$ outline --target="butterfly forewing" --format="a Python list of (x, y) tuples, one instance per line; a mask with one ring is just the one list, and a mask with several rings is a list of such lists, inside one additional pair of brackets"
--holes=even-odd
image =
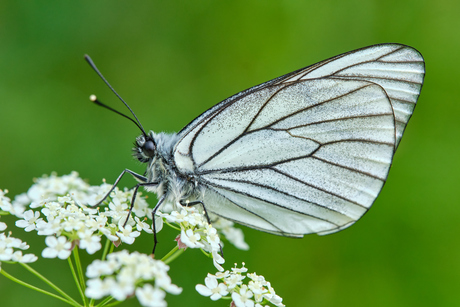
[(250, 227), (272, 233), (288, 236), (301, 236), (308, 233), (329, 233), (348, 227), (361, 217), (370, 207), (380, 192), (387, 177), (394, 153), (414, 108), (423, 83), (424, 71), (423, 57), (414, 49), (399, 44), (383, 44), (369, 47), (343, 54), (267, 82), (230, 97), (201, 115), (180, 132), (181, 139), (174, 148), (174, 161), (180, 173), (194, 176), (204, 189), (203, 200), (208, 211)]

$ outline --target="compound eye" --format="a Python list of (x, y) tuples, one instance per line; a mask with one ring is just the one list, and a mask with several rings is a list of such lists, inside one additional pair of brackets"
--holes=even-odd
[(153, 141), (151, 140), (147, 140), (144, 145), (143, 148), (144, 152), (149, 156), (153, 156), (155, 152), (155, 145)]

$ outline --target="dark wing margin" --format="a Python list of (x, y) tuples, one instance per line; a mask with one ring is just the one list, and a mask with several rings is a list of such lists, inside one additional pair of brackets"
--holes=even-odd
[(254, 87), (230, 97), (204, 113), (180, 132), (181, 139), (174, 148), (174, 159), (179, 172), (196, 176), (204, 190), (203, 199), (209, 211), (244, 225), (275, 234), (298, 237), (308, 233), (324, 234), (337, 231), (350, 226), (368, 210), (380, 192), (386, 180), (393, 156), (419, 96), (424, 76), (424, 62), (419, 52), (410, 47), (397, 44), (382, 44), (355, 50), (296, 71)]

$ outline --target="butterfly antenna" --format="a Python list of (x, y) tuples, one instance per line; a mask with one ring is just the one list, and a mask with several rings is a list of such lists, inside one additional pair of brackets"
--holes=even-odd
[(95, 95), (90, 95), (90, 100), (98, 105), (103, 107), (116, 113), (130, 120), (141, 130), (145, 137), (147, 135), (142, 125), (133, 111), (129, 106), (121, 97), (109, 83), (98, 69), (92, 60), (88, 55), (85, 55), (85, 59), (93, 69), (105, 83), (110, 89), (123, 103), (128, 109), (134, 117), (136, 119), (134, 120), (128, 116), (112, 108), (107, 105), (100, 102)]

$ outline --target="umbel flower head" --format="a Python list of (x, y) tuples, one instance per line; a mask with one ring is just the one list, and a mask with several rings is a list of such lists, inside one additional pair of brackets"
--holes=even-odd
[(264, 276), (255, 274), (255, 273), (246, 274), (248, 270), (243, 262), (242, 268), (233, 267), (231, 271), (219, 272), (215, 274), (209, 274), (205, 279), (205, 285), (200, 284), (196, 285), (197, 292), (204, 296), (208, 296), (213, 300), (217, 300), (228, 295), (230, 295), (232, 299), (232, 304), (237, 307), (261, 307), (265, 304), (269, 303), (279, 307), (285, 306), (282, 302), (282, 298), (277, 295), (269, 282), (265, 280)]
[[(213, 225), (208, 224), (208, 220), (198, 207), (166, 203), (156, 213), (155, 228), (158, 233), (166, 224), (178, 231), (176, 247), (161, 260), (155, 259), (150, 255), (135, 252), (131, 253), (125, 250), (113, 252), (114, 247), (123, 244), (131, 244), (143, 233), (147, 233), (151, 236), (153, 232), (150, 207), (140, 192), (132, 209), (132, 215), (128, 216), (133, 194), (131, 190), (115, 188), (99, 207), (93, 206), (106, 197), (112, 186), (105, 183), (98, 186), (91, 186), (81, 179), (75, 171), (70, 174), (60, 177), (55, 174), (38, 178), (27, 193), (20, 194), (12, 202), (5, 196), (6, 192), (0, 190), (0, 208), (3, 214), (8, 213), (17, 217), (16, 226), (27, 232), (33, 232), (44, 237), (46, 246), (40, 255), (45, 258), (66, 259), (74, 255), (74, 263), (78, 257), (78, 250), (83, 250), (92, 255), (104, 248), (102, 260), (95, 260), (86, 268), (87, 286), (84, 294), (90, 299), (102, 299), (105, 304), (114, 299), (121, 301), (135, 296), (143, 306), (166, 306), (166, 293), (179, 295), (183, 289), (173, 284), (168, 274), (169, 268), (168, 264), (187, 249), (199, 249), (212, 260), (218, 272), (207, 276), (204, 285), (197, 285), (196, 290), (201, 294), (216, 300), (223, 298), (232, 299), (233, 306), (254, 306), (261, 307), (263, 302), (278, 306), (284, 306), (269, 283), (262, 276), (254, 274), (245, 275), (247, 268), (232, 268), (231, 272), (224, 269), (225, 260), (222, 253), (223, 239), (244, 250), (249, 248), (240, 229), (234, 227), (232, 222), (212, 216)], [(28, 249), (27, 244), (2, 232), (6, 227), (5, 223), (0, 222), (0, 261), (28, 263), (35, 261), (39, 258), (32, 254), (23, 255), (21, 250)], [(84, 281), (84, 276), (75, 278), (76, 282)], [(84, 270), (71, 269), (79, 274)], [(250, 283), (244, 283), (245, 278)]]
[[(117, 252), (108, 255), (105, 261), (96, 260), (92, 264), (88, 266), (86, 275), (89, 279), (87, 283), (88, 287), (85, 293), (89, 298), (99, 299), (105, 296), (110, 295), (121, 302), (134, 293), (144, 306), (166, 306), (164, 291), (173, 294), (180, 294), (182, 289), (171, 283), (171, 279), (167, 273), (170, 267), (159, 260), (152, 259), (150, 256), (136, 252), (129, 254), (126, 250)], [(155, 281), (153, 286), (146, 282)]]
[[(10, 262), (29, 263), (34, 262), (39, 258), (33, 254), (23, 254), (22, 251), (28, 249), (29, 245), (25, 242), (23, 242), (19, 239), (11, 236), (11, 233), (5, 234), (4, 232), (8, 226), (4, 223), (0, 221), (0, 262)], [(3, 211), (3, 208), (11, 208), (12, 206), (10, 199), (5, 195), (9, 192), (6, 190), (0, 190), (0, 207)]]

